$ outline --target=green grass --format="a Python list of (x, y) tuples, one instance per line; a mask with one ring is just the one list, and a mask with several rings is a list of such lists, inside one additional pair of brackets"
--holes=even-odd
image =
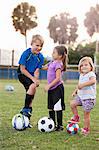
[[(44, 92), (43, 88), (46, 82), (47, 81), (41, 81), (41, 85), (40, 86), (37, 90), (34, 101), (33, 102), (33, 114), (31, 118), (31, 123), (33, 124), (33, 128), (31, 129), (27, 129), (23, 131), (16, 131), (16, 130), (12, 128), (11, 121), (13, 116), (18, 113), (23, 106), (24, 102), (25, 92), (23, 86), (16, 80), (0, 80), (0, 150), (52, 150), (94, 150), (98, 150), (99, 146), (99, 85), (97, 85), (97, 102), (95, 108), (92, 110), (91, 115), (91, 134), (86, 137), (82, 135), (79, 133), (74, 136), (70, 136), (66, 131), (66, 127), (67, 121), (72, 115), (72, 113), (70, 109), (69, 103), (71, 99), (71, 94), (76, 85), (75, 82), (69, 82), (65, 83), (65, 97), (66, 109), (64, 112), (63, 122), (65, 127), (64, 131), (60, 132), (42, 133), (39, 132), (37, 128), (37, 123), (40, 118), (44, 116), (48, 116), (47, 103), (47, 93)], [(15, 88), (14, 92), (8, 92), (4, 90), (6, 84), (12, 84)], [(80, 127), (83, 127), (83, 113), (82, 108), (79, 108), (79, 112), (81, 119)]]

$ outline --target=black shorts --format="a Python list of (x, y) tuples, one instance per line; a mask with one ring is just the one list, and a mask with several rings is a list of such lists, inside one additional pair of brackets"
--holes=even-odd
[(27, 77), (23, 74), (19, 74), (18, 77), (19, 81), (22, 83), (26, 90), (27, 91), (28, 90), (30, 85), (33, 83), (34, 83), (31, 79)]
[(55, 111), (64, 110), (65, 110), (64, 96), (64, 87), (62, 83), (61, 85), (60, 85), (54, 89), (53, 90), (49, 90), (48, 93), (48, 109), (51, 109)]

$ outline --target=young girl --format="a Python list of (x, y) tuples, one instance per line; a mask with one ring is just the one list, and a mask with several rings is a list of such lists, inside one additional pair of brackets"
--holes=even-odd
[[(45, 87), (45, 91), (48, 91), (48, 105), (49, 113), (49, 117), (52, 118), (55, 123), (56, 127), (55, 125), (55, 130), (58, 131), (59, 131), (63, 130), (62, 117), (62, 111), (65, 110), (64, 97), (64, 88), (63, 83), (61, 78), (62, 74), (62, 72), (66, 70), (66, 63), (67, 49), (63, 46), (58, 46), (54, 48), (52, 56), (53, 57), (53, 61), (49, 63), (47, 67), (48, 67), (47, 77), (48, 83)], [(56, 124), (55, 117), (55, 113), (56, 111), (57, 119), (57, 126)]]
[(83, 130), (81, 130), (84, 135), (87, 135), (90, 131), (90, 114), (91, 108), (92, 110), (95, 104), (96, 98), (96, 76), (94, 72), (94, 67), (92, 59), (89, 57), (83, 57), (80, 61), (78, 66), (80, 74), (79, 81), (77, 88), (73, 93), (72, 95), (76, 97), (73, 99), (75, 100), (71, 101), (71, 108), (74, 115), (74, 117), (69, 121), (75, 123), (75, 122), (79, 122), (79, 118), (80, 119), (78, 114), (77, 107), (78, 106), (82, 106), (84, 111), (84, 128), (81, 129)]
[[(26, 49), (22, 54), (19, 61), (18, 76), (19, 81), (22, 83), (26, 91), (25, 101), (24, 106), (21, 111), (20, 113), (21, 113), (26, 116), (30, 119), (32, 111), (32, 101), (34, 97), (36, 91), (36, 87), (39, 86), (39, 69), (42, 68), (43, 62), (44, 62), (44, 58), (42, 54), (40, 52), (42, 48), (44, 42), (42, 36), (38, 35), (34, 35), (32, 38), (31, 44), (31, 48)], [(33, 127), (30, 125), (29, 123), (29, 127)]]

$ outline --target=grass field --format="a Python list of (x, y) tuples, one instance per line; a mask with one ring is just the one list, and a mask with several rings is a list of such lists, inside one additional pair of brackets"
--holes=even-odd
[[(72, 115), (70, 108), (69, 103), (71, 99), (71, 94), (76, 85), (75, 82), (69, 82), (65, 83), (65, 96), (66, 110), (64, 111), (64, 115), (63, 120), (65, 129), (61, 132), (41, 133), (38, 131), (37, 127), (37, 123), (40, 118), (44, 116), (48, 116), (47, 103), (47, 95), (44, 91), (43, 88), (45, 84), (46, 81), (41, 81), (41, 84), (38, 89), (33, 102), (33, 114), (31, 118), (31, 123), (33, 124), (33, 128), (31, 129), (27, 129), (23, 131), (16, 131), (16, 130), (12, 128), (11, 122), (12, 118), (15, 114), (19, 113), (20, 109), (23, 107), (24, 101), (25, 92), (23, 86), (16, 80), (0, 80), (0, 150), (98, 150), (99, 148), (99, 85), (97, 85), (97, 102), (95, 108), (92, 110), (91, 115), (91, 134), (86, 137), (82, 135), (79, 133), (74, 136), (70, 136), (66, 131), (66, 127), (67, 121)], [(15, 89), (14, 92), (8, 92), (4, 90), (5, 86), (5, 85), (9, 84), (13, 85)], [(79, 108), (79, 114), (81, 118), (80, 128), (81, 127), (83, 127), (83, 113), (82, 108)]]

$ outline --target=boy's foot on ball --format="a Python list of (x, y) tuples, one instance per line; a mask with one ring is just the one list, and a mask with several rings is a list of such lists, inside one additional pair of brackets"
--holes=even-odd
[(32, 114), (31, 113), (31, 109), (29, 108), (27, 108), (23, 107), (25, 108), (21, 109), (20, 113), (23, 115), (28, 116), (26, 117), (30, 118)]

